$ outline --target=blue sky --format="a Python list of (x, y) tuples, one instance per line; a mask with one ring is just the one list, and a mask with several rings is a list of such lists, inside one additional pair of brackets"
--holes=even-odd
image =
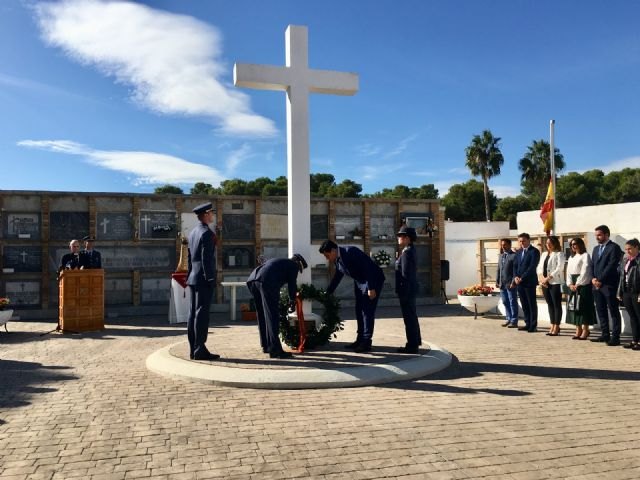
[(223, 179), (286, 176), (285, 93), (234, 88), (233, 63), (285, 65), (285, 28), (290, 24), (309, 27), (309, 63), (312, 68), (357, 72), (361, 88), (354, 97), (312, 95), (310, 103), (310, 156), (312, 173), (333, 173), (338, 181), (353, 179), (368, 193), (401, 184), (414, 187), (433, 182), (443, 195), (452, 184), (468, 181), (464, 152), (473, 135), (487, 128), (500, 138), (505, 161), (501, 175), (491, 180), (489, 185), (500, 198), (519, 193), (518, 161), (534, 139), (549, 139), (549, 119), (556, 119), (555, 137), (569, 170), (640, 168), (640, 1), (405, 0), (208, 0), (166, 0), (135, 2), (1, 0), (0, 9), (0, 189), (120, 192), (152, 192), (156, 186), (171, 183), (188, 191), (197, 180), (217, 185)]

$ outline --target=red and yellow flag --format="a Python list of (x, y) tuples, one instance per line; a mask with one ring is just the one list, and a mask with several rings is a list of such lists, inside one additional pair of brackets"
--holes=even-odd
[(549, 185), (546, 197), (540, 211), (540, 218), (542, 219), (545, 233), (549, 235), (553, 227), (554, 203), (553, 178), (551, 179)]

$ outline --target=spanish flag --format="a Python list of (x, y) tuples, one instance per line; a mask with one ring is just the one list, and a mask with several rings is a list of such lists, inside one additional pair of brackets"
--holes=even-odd
[(542, 206), (541, 205), (540, 217), (543, 222), (545, 232), (548, 237), (551, 231), (553, 226), (554, 204), (553, 178), (551, 179), (549, 185), (546, 197), (544, 202)]

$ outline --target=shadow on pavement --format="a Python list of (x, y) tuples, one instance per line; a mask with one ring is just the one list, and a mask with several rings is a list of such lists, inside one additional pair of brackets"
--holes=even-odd
[[(39, 394), (55, 391), (57, 389), (45, 385), (57, 382), (77, 379), (77, 376), (61, 372), (73, 368), (65, 366), (47, 366), (39, 363), (0, 359), (0, 393), (0, 408), (14, 408), (28, 405), (33, 397)], [(7, 423), (0, 418), (0, 423)]]

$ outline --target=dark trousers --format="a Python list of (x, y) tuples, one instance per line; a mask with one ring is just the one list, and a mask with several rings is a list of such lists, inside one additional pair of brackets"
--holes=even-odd
[(560, 325), (562, 318), (562, 296), (560, 284), (552, 284), (547, 287), (542, 287), (543, 294), (548, 307), (550, 322), (553, 325)]
[(525, 325), (529, 331), (533, 331), (537, 328), (538, 312), (536, 298), (536, 286), (526, 286), (518, 285), (518, 294), (520, 298), (522, 307)]
[(638, 301), (638, 293), (625, 292), (623, 295), (623, 303), (629, 315), (632, 332), (633, 342), (640, 342), (640, 304)]
[(191, 355), (197, 356), (208, 352), (205, 344), (207, 340), (209, 324), (209, 311), (214, 289), (213, 282), (207, 282), (206, 284), (190, 286), (190, 311), (187, 323), (187, 332)]
[(406, 339), (407, 339), (406, 346), (411, 348), (421, 346), (421, 334), (416, 308), (416, 299), (415, 295), (409, 295), (407, 296), (400, 296), (399, 298), (401, 310), (405, 327)]
[[(615, 339), (619, 339), (621, 332), (621, 315), (619, 309), (619, 302), (616, 297), (616, 289), (608, 285), (602, 285), (599, 289), (593, 288), (593, 294), (595, 301), (596, 310), (601, 331), (601, 336), (605, 338), (609, 337)], [(612, 321), (610, 332), (609, 325), (609, 313)]]
[(375, 324), (375, 313), (379, 297), (381, 292), (377, 292), (375, 299), (371, 300), (366, 291), (363, 293), (354, 281), (355, 310), (357, 322), (357, 329), (358, 329), (356, 342), (361, 343), (371, 343)]
[(248, 282), (248, 287), (253, 296), (256, 308), (261, 346), (264, 352), (271, 353), (281, 353), (283, 350), (279, 337), (279, 326), (280, 316), (279, 307), (280, 289), (267, 286), (262, 282), (256, 281)]

